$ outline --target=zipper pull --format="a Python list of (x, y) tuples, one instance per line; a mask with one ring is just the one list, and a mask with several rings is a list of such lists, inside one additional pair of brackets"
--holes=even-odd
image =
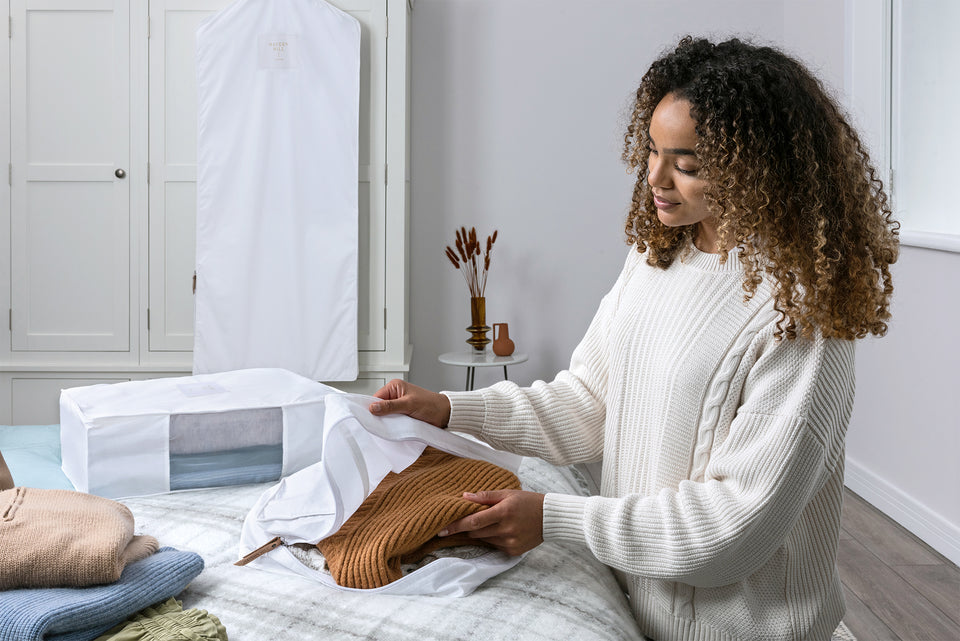
[(278, 536), (272, 539), (265, 544), (249, 553), (233, 564), (239, 566), (244, 566), (257, 558), (275, 549), (283, 544), (282, 539)]

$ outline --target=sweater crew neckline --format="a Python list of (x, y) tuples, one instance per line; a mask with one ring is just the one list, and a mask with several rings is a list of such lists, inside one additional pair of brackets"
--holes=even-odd
[(679, 262), (686, 267), (708, 272), (727, 273), (741, 272), (743, 268), (740, 258), (742, 248), (738, 247), (729, 250), (726, 261), (721, 263), (721, 255), (717, 253), (710, 253), (704, 252), (691, 243), (688, 249), (679, 255)]

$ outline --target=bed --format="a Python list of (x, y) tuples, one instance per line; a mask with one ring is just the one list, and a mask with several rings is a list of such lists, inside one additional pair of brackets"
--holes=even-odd
[[(234, 565), (243, 518), (260, 495), (271, 483), (165, 493), (122, 500), (133, 512), (138, 532), (156, 536), (161, 544), (201, 554), (205, 570), (179, 595), (184, 608), (202, 608), (222, 620), (232, 641), (385, 639), (392, 641), (418, 641), (575, 639), (581, 641), (643, 640), (612, 572), (583, 549), (548, 542), (529, 552), (517, 566), (487, 581), (468, 597), (457, 598), (391, 596), (340, 591), (296, 576), (276, 574)], [(36, 487), (72, 488), (60, 469), (59, 425), (40, 426), (0, 426), (0, 446), (17, 484)], [(518, 474), (525, 490), (589, 494), (588, 480), (574, 467), (556, 467), (535, 459), (524, 459)], [(856, 641), (842, 623), (832, 641)]]
[[(456, 598), (390, 596), (340, 591), (295, 576), (275, 574), (233, 565), (243, 519), (260, 494), (273, 483), (171, 492), (122, 500), (133, 512), (138, 532), (156, 536), (162, 545), (197, 552), (204, 558), (205, 569), (180, 596), (184, 608), (201, 608), (221, 618), (232, 641), (263, 641), (271, 639), (326, 640), (370, 639), (409, 640), (525, 639), (632, 640), (641, 639), (625, 598), (610, 570), (582, 550), (549, 542), (532, 551), (515, 567), (487, 581), (468, 597)], [(59, 468), (59, 428), (55, 426), (0, 426), (0, 446), (17, 484), (38, 487), (71, 487)], [(518, 475), (526, 490), (587, 494), (587, 481), (575, 468), (558, 468), (535, 459), (524, 459)]]

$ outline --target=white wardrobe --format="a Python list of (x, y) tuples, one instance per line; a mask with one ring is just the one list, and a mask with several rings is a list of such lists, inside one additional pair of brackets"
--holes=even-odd
[[(59, 422), (57, 401), (61, 387), (189, 374), (192, 368), (193, 290), (196, 198), (196, 96), (195, 29), (201, 20), (231, 3), (223, 0), (9, 0), (9, 48), (0, 48), (0, 129), (0, 153), (7, 155), (9, 181), (0, 185), (0, 310), (7, 309), (8, 340), (0, 342), (0, 424), (45, 424)], [(391, 378), (405, 377), (410, 361), (407, 302), (408, 273), (410, 16), (413, 0), (330, 0), (361, 22), (359, 194), (359, 379), (336, 387), (369, 394)]]

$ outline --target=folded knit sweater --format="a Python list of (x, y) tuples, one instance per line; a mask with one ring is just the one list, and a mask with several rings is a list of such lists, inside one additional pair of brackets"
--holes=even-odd
[(203, 560), (197, 553), (161, 547), (155, 554), (127, 565), (116, 583), (79, 588), (48, 588), (11, 590), (0, 593), (0, 641), (90, 641), (144, 608), (179, 594), (203, 569)]
[(21, 588), (78, 587), (116, 582), (127, 564), (147, 557), (158, 550), (158, 542), (151, 536), (134, 536), (134, 518), (127, 507), (115, 501), (75, 491), (17, 487), (0, 492), (0, 591)]
[(476, 545), (480, 542), (462, 533), (440, 538), (436, 534), (446, 525), (487, 507), (462, 498), (463, 493), (503, 489), (520, 489), (520, 482), (513, 473), (487, 462), (457, 457), (428, 447), (417, 461), (401, 472), (388, 474), (355, 512), (335, 534), (319, 542), (317, 546), (325, 558), (334, 579), (341, 586), (365, 589), (380, 587), (402, 577), (401, 564), (417, 562), (436, 549), (464, 545)]

